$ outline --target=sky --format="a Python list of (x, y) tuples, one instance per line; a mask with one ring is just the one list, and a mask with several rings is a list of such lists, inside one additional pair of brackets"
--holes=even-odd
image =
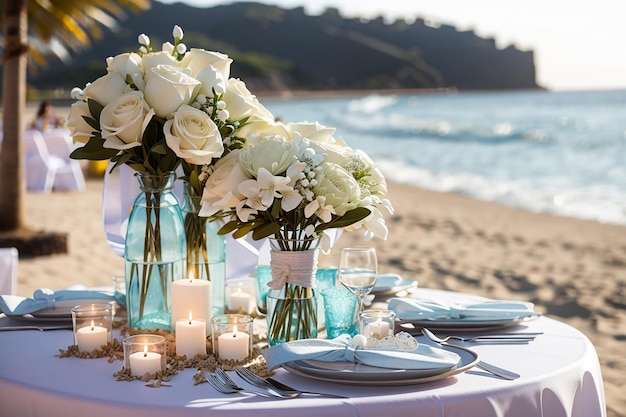
[[(356, 17), (371, 18), (381, 16), (390, 21), (400, 18), (411, 19), (421, 17), (434, 24), (450, 24), (461, 30), (472, 30), (480, 36), (494, 38), (499, 48), (514, 45), (520, 49), (534, 51), (537, 80), (539, 85), (554, 91), (626, 88), (626, 0), (254, 0), (258, 2), (289, 8), (304, 6), (308, 14), (319, 14), (327, 7), (336, 7), (344, 17)], [(234, 1), (204, 0), (181, 0), (187, 4), (199, 7), (212, 7), (219, 4), (230, 4)], [(180, 0), (157, 0), (163, 3), (173, 3)], [(180, 26), (184, 28), (184, 22), (178, 22)]]

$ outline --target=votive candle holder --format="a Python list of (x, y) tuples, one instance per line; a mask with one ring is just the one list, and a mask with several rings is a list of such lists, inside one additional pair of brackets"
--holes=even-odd
[(140, 334), (127, 337), (123, 340), (124, 362), (124, 367), (130, 370), (132, 376), (143, 377), (146, 373), (153, 377), (156, 373), (164, 371), (166, 367), (167, 352), (166, 351), (166, 338), (162, 336), (149, 334)]
[(368, 338), (382, 339), (389, 336), (393, 336), (395, 332), (395, 313), (391, 310), (367, 310), (360, 313), (359, 326), (359, 333)]
[(212, 340), (213, 352), (216, 357), (221, 360), (228, 360), (243, 361), (252, 353), (253, 331), (253, 319), (251, 316), (238, 314), (224, 314), (212, 318)]
[(225, 284), (225, 312), (230, 313), (248, 315), (253, 315), (256, 311), (256, 278), (237, 278), (227, 280)]
[(109, 303), (91, 304), (77, 305), (71, 309), (73, 327), (74, 345), (78, 346), (78, 350), (82, 352), (91, 352), (112, 343), (113, 304)]

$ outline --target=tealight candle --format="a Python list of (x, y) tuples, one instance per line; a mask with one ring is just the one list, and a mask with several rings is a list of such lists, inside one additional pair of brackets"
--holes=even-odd
[(390, 327), (389, 323), (382, 321), (380, 318), (374, 322), (367, 325), (366, 330), (366, 336), (371, 337), (378, 339), (382, 339), (388, 336)]
[(136, 352), (129, 355), (129, 359), (131, 374), (135, 376), (140, 377), (147, 373), (151, 374), (161, 371), (161, 354), (148, 351), (148, 346), (144, 344), (144, 348), (143, 352)]
[(124, 367), (129, 370), (132, 375), (138, 377), (143, 377), (146, 373), (153, 375), (158, 372), (162, 371), (166, 368), (167, 346), (167, 339), (163, 336), (147, 334), (140, 334), (127, 337), (123, 340), (124, 358)]
[(204, 320), (192, 320), (192, 311), (189, 311), (189, 319), (179, 320), (176, 323), (176, 354), (180, 356), (186, 355), (188, 359), (193, 357), (198, 354), (206, 354), (206, 324)]
[(84, 352), (92, 352), (93, 350), (100, 349), (102, 345), (107, 345), (108, 341), (108, 330), (104, 327), (95, 325), (93, 320), (91, 320), (91, 325), (80, 328), (76, 330), (76, 338), (79, 351)]
[(187, 319), (190, 310), (194, 318), (205, 320), (205, 333), (210, 332), (209, 324), (211, 317), (212, 304), (211, 301), (211, 282), (206, 280), (189, 278), (190, 279), (183, 279), (172, 282), (171, 287), (172, 321), (172, 327), (176, 327), (177, 321)]
[(252, 348), (253, 322), (252, 316), (236, 314), (225, 314), (216, 316), (212, 318), (212, 335), (213, 353), (217, 358), (222, 360), (226, 359), (230, 360), (241, 361), (245, 360), (251, 353)]
[(229, 310), (236, 312), (242, 311), (241, 312), (250, 314), (254, 311), (255, 301), (249, 293), (242, 291), (241, 287), (237, 287), (237, 289), (229, 295)]
[(93, 304), (77, 305), (71, 308), (74, 342), (80, 352), (91, 352), (111, 343), (112, 339), (113, 306), (110, 302), (106, 304)]
[(237, 325), (233, 325), (233, 331), (222, 334), (218, 337), (218, 346), (219, 358), (221, 359), (244, 360), (249, 354), (250, 337), (247, 333), (237, 331)]
[(360, 313), (359, 332), (361, 334), (368, 338), (382, 339), (393, 335), (395, 330), (395, 313), (390, 310), (367, 310)]

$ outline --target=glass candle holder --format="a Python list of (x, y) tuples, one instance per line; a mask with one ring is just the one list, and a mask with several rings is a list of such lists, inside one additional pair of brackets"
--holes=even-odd
[(388, 336), (393, 336), (395, 328), (395, 313), (390, 310), (367, 310), (360, 313), (359, 326), (359, 333), (368, 338), (382, 339)]
[(357, 313), (358, 301), (357, 297), (344, 287), (334, 287), (321, 290), (324, 306), (325, 326), (328, 339), (332, 339), (344, 334), (348, 334), (352, 336), (358, 333), (357, 322)]
[(212, 318), (212, 338), (213, 352), (217, 359), (228, 360), (243, 361), (252, 353), (253, 329), (253, 320), (251, 316), (236, 314), (224, 314)]
[(93, 304), (77, 305), (71, 309), (73, 328), (74, 344), (78, 346), (78, 350), (82, 352), (91, 352), (104, 346), (112, 343), (112, 337), (113, 307), (112, 303), (101, 304)]
[(148, 373), (152, 378), (158, 372), (165, 370), (166, 366), (166, 338), (158, 335), (144, 334), (140, 334), (128, 337), (123, 341), (124, 361), (124, 365), (126, 369), (130, 369), (132, 376), (141, 377)]
[(226, 313), (231, 313), (247, 315), (253, 315), (256, 311), (256, 282), (255, 278), (240, 278), (236, 279), (230, 279), (226, 281), (225, 292), (225, 309)]

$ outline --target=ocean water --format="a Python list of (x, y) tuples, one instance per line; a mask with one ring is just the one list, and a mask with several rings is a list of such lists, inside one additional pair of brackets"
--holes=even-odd
[(263, 98), (262, 102), (272, 113), (286, 121), (316, 121), (336, 128), (336, 137), (341, 136), (350, 146), (367, 151), (389, 180), (432, 190), (458, 193), (483, 200), (496, 202), (528, 210), (622, 225), (626, 225), (626, 90), (607, 91), (555, 92), (538, 91), (396, 95), (370, 95), (341, 97), (296, 99)]

